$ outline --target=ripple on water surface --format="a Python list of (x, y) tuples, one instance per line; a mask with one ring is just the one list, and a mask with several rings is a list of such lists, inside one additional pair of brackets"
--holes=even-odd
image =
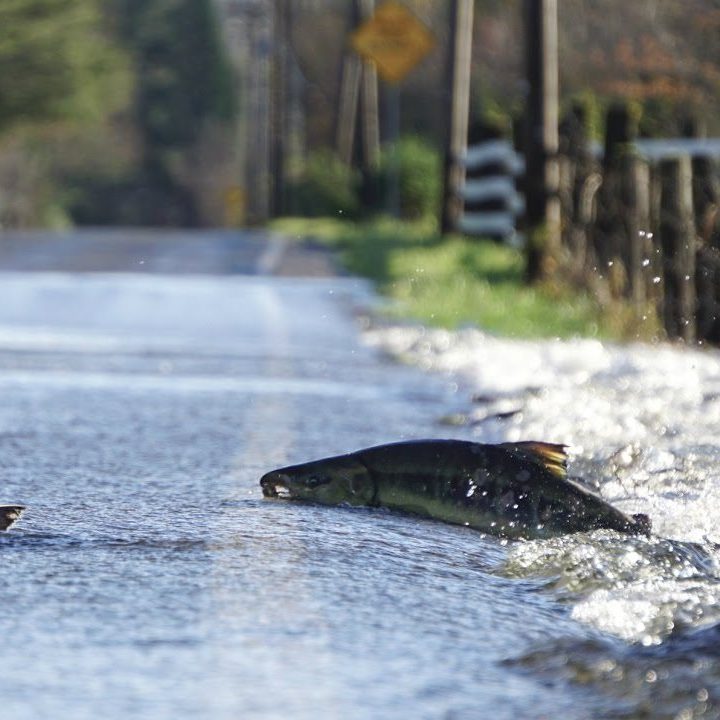
[[(498, 572), (507, 577), (537, 580), (537, 590), (567, 608), (571, 618), (588, 627), (590, 635), (579, 642), (565, 637), (507, 657), (508, 665), (601, 690), (611, 701), (597, 717), (720, 717), (720, 693), (717, 654), (712, 648), (720, 618), (719, 544), (720, 492), (717, 469), (720, 464), (720, 352), (645, 345), (613, 346), (594, 341), (516, 341), (494, 337), (473, 329), (452, 333), (415, 327), (396, 326), (373, 329), (366, 336), (368, 343), (425, 369), (451, 374), (465, 391), (468, 405), (457, 414), (468, 423), (462, 433), (481, 442), (539, 439), (569, 444), (571, 452), (570, 471), (627, 513), (646, 512), (653, 521), (653, 538), (634, 538), (603, 532), (512, 544)], [(513, 413), (505, 415), (484, 412), (500, 398), (512, 398)]]

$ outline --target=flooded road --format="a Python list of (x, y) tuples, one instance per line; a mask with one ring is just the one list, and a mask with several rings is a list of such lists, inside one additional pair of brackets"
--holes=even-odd
[[(78, 272), (47, 272), (47, 262), (0, 274), (0, 502), (23, 502), (30, 508), (17, 526), (0, 539), (5, 566), (0, 623), (5, 642), (0, 683), (6, 715), (21, 720), (41, 718), (557, 718), (718, 717), (720, 697), (719, 587), (714, 564), (720, 486), (715, 471), (720, 413), (720, 361), (716, 354), (642, 348), (614, 349), (595, 343), (516, 344), (473, 333), (449, 334), (389, 327), (360, 334), (357, 311), (373, 301), (364, 284), (348, 277), (290, 278), (269, 275), (283, 249), (262, 243), (237, 249), (226, 236), (224, 250), (208, 254), (185, 242), (178, 275), (169, 249), (159, 269), (103, 273), (105, 258)], [(462, 528), (376, 510), (322, 507), (263, 500), (257, 479), (273, 467), (389, 441), (432, 436), (492, 441), (536, 436), (573, 446), (572, 474), (584, 476), (624, 510), (649, 513), (663, 539), (645, 540), (598, 533), (548, 541), (509, 543)]]
[(570, 617), (602, 635), (578, 641), (560, 637), (507, 660), (508, 664), (549, 680), (598, 689), (607, 697), (588, 717), (720, 718), (720, 478), (720, 354), (717, 350), (645, 345), (614, 346), (591, 340), (559, 341), (522, 341), (497, 338), (470, 328), (454, 333), (409, 326), (375, 328), (366, 335), (366, 342), (408, 364), (459, 383), (455, 406), (440, 420), (454, 431), (487, 442), (536, 438), (568, 444), (571, 456), (570, 473), (627, 513), (646, 512), (654, 524), (652, 538), (622, 538), (604, 531), (508, 545), (501, 576), (542, 582), (542, 592), (566, 608)]

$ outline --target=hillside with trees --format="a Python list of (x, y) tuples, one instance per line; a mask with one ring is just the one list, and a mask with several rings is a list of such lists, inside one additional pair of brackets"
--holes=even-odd
[(9, 0), (0, 4), (0, 26), (4, 31), (0, 40), (0, 226), (61, 225), (69, 222), (184, 225), (198, 224), (209, 210), (204, 204), (203, 182), (217, 167), (205, 168), (197, 154), (221, 156), (217, 138), (227, 141), (235, 106), (233, 77), (210, 0)]

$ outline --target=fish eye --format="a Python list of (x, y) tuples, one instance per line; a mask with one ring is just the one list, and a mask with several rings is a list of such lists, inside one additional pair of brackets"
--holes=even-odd
[(314, 488), (319, 486), (330, 482), (330, 478), (316, 475), (312, 475), (307, 478), (306, 484), (310, 487)]
[(363, 491), (363, 484), (362, 479), (357, 477), (353, 475), (349, 479), (349, 490), (353, 495), (357, 495)]

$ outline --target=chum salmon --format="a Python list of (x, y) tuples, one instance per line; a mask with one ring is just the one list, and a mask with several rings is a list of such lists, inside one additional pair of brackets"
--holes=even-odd
[(651, 525), (647, 514), (627, 515), (579, 483), (567, 477), (567, 457), (564, 445), (541, 442), (486, 444), (456, 440), (415, 440), (388, 444), (273, 470), (262, 477), (260, 483), (265, 497), (307, 501), (321, 504), (381, 507), (466, 526), (500, 537), (534, 539), (605, 528), (628, 534), (649, 534)]

